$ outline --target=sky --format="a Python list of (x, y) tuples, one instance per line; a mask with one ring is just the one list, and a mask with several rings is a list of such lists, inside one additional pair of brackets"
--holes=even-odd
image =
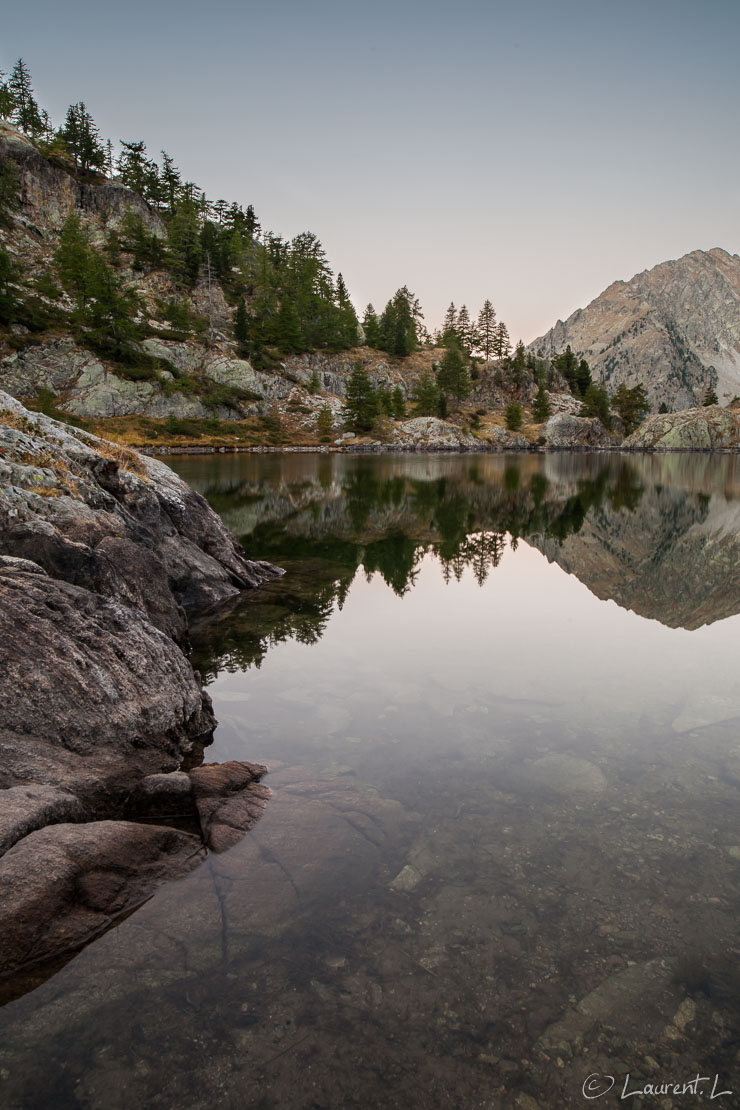
[(187, 179), (196, 181), (211, 198), (253, 204), (263, 227), (290, 237), (309, 229), (320, 237), (335, 272), (341, 270), (360, 314), (369, 301), (379, 310), (403, 283), (421, 299), (429, 329), (439, 326), (448, 303), (466, 304), (474, 315), (488, 297), (514, 340), (530, 341), (598, 295), (610, 283), (692, 250), (719, 247), (740, 254), (740, 65), (740, 2), (729, 0), (400, 0), (317, 0), (198, 0), (67, 0), (38, 0), (3, 12), (0, 67), (7, 71), (20, 55), (30, 67), (38, 100), (59, 123), (70, 103), (84, 99), (105, 138), (144, 139), (151, 155), (166, 148)]

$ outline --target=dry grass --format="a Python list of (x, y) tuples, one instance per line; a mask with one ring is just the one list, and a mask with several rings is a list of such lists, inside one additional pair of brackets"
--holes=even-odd
[(142, 458), (131, 448), (117, 443), (107, 442), (103, 444), (95, 444), (92, 448), (97, 454), (116, 463), (120, 469), (133, 473), (142, 478), (147, 478), (146, 466)]
[(0, 424), (28, 434), (39, 434), (41, 425), (29, 419), (26, 415), (21, 415), (11, 410), (0, 409)]

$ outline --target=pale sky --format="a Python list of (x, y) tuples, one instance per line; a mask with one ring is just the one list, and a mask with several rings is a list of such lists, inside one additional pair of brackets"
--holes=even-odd
[(735, 0), (464, 0), (452, 4), (425, 1), (292, 0), (130, 1), (36, 1), (4, 12), (0, 66), (7, 71), (19, 55), (28, 63), (40, 103), (60, 122), (69, 103), (84, 99), (106, 138), (145, 140), (152, 155), (164, 147), (209, 196), (253, 204), (264, 227), (289, 236), (311, 229), (322, 240), (334, 271), (341, 270), (360, 314), (369, 300), (379, 309), (400, 285), (407, 284), (423, 303), (428, 327), (438, 326), (450, 299), (476, 312), (488, 296), (513, 337), (529, 341), (589, 301), (613, 281), (700, 247), (740, 252), (740, 112), (740, 4)]

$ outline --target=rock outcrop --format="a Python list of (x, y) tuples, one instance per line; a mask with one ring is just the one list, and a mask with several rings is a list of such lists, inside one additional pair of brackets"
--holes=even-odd
[(49, 228), (59, 230), (72, 212), (81, 211), (116, 227), (125, 212), (131, 209), (141, 216), (149, 231), (161, 237), (165, 237), (165, 228), (160, 218), (140, 196), (116, 181), (107, 181), (95, 184), (78, 181), (63, 168), (44, 158), (31, 141), (13, 125), (0, 119), (0, 152), (14, 163), (18, 172), (23, 221), (33, 231)]
[(543, 429), (544, 446), (548, 448), (557, 448), (566, 449), (615, 447), (619, 442), (619, 438), (608, 431), (598, 418), (581, 417), (562, 412), (549, 418)]
[(736, 408), (729, 409), (714, 405), (666, 414), (655, 414), (647, 417), (643, 423), (625, 442), (624, 447), (640, 449), (675, 450), (737, 450), (740, 446), (740, 410)]
[[(169, 829), (99, 819), (129, 815), (162, 818), (162, 800), (173, 793), (168, 781), (186, 755), (208, 742), (216, 723), (207, 694), (179, 645), (187, 643), (187, 612), (212, 607), (282, 572), (265, 562), (251, 561), (205, 502), (163, 464), (28, 411), (6, 394), (0, 394), (0, 765), (0, 927), (5, 938), (0, 973), (82, 941), (147, 894), (157, 880), (188, 868), (201, 852), (201, 838)], [(265, 769), (248, 764), (188, 777), (178, 804), (202, 830), (202, 840), (223, 849), (258, 818), (268, 793), (258, 782)], [(201, 794), (210, 798), (201, 814)]]
[(720, 400), (728, 400), (740, 392), (740, 257), (717, 248), (707, 251), (694, 251), (677, 260), (665, 262), (624, 281), (616, 281), (585, 308), (576, 310), (565, 322), (559, 321), (547, 334), (531, 342), (529, 350), (549, 355), (562, 351), (568, 345), (589, 363), (594, 377), (600, 379), (613, 391), (622, 381), (630, 387), (642, 380), (654, 409), (664, 401), (670, 409), (684, 409), (701, 402), (707, 386), (716, 388)]
[(463, 448), (479, 447), (482, 445), (473, 436), (452, 424), (431, 415), (412, 418), (401, 423), (393, 432), (392, 445), (398, 448), (424, 450), (451, 450)]
[(166, 634), (181, 640), (186, 626), (183, 607), (202, 608), (219, 603), (274, 576), (277, 570), (264, 563), (245, 559), (243, 551), (200, 495), (194, 492), (165, 465), (43, 416), (27, 412), (14, 398), (0, 392), (0, 554), (33, 560), (53, 576), (135, 606)]

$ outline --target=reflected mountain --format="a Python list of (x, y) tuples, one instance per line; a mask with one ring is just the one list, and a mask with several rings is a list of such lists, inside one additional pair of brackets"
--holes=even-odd
[(469, 567), (482, 587), (504, 557), (511, 558), (522, 540), (583, 582), (598, 597), (674, 628), (694, 629), (740, 612), (740, 467), (733, 456), (662, 455), (636, 456), (570, 454), (511, 456), (361, 456), (296, 454), (283, 456), (223, 456), (177, 460), (177, 471), (205, 496), (249, 551), (287, 568), (286, 576), (243, 598), (193, 629), (196, 663), (207, 674), (259, 664), (271, 644), (290, 638), (311, 643), (320, 637), (335, 606), (341, 607), (356, 573), (378, 574), (400, 597), (413, 588), (421, 560), (430, 555), (439, 560), (446, 580), (459, 579)]

